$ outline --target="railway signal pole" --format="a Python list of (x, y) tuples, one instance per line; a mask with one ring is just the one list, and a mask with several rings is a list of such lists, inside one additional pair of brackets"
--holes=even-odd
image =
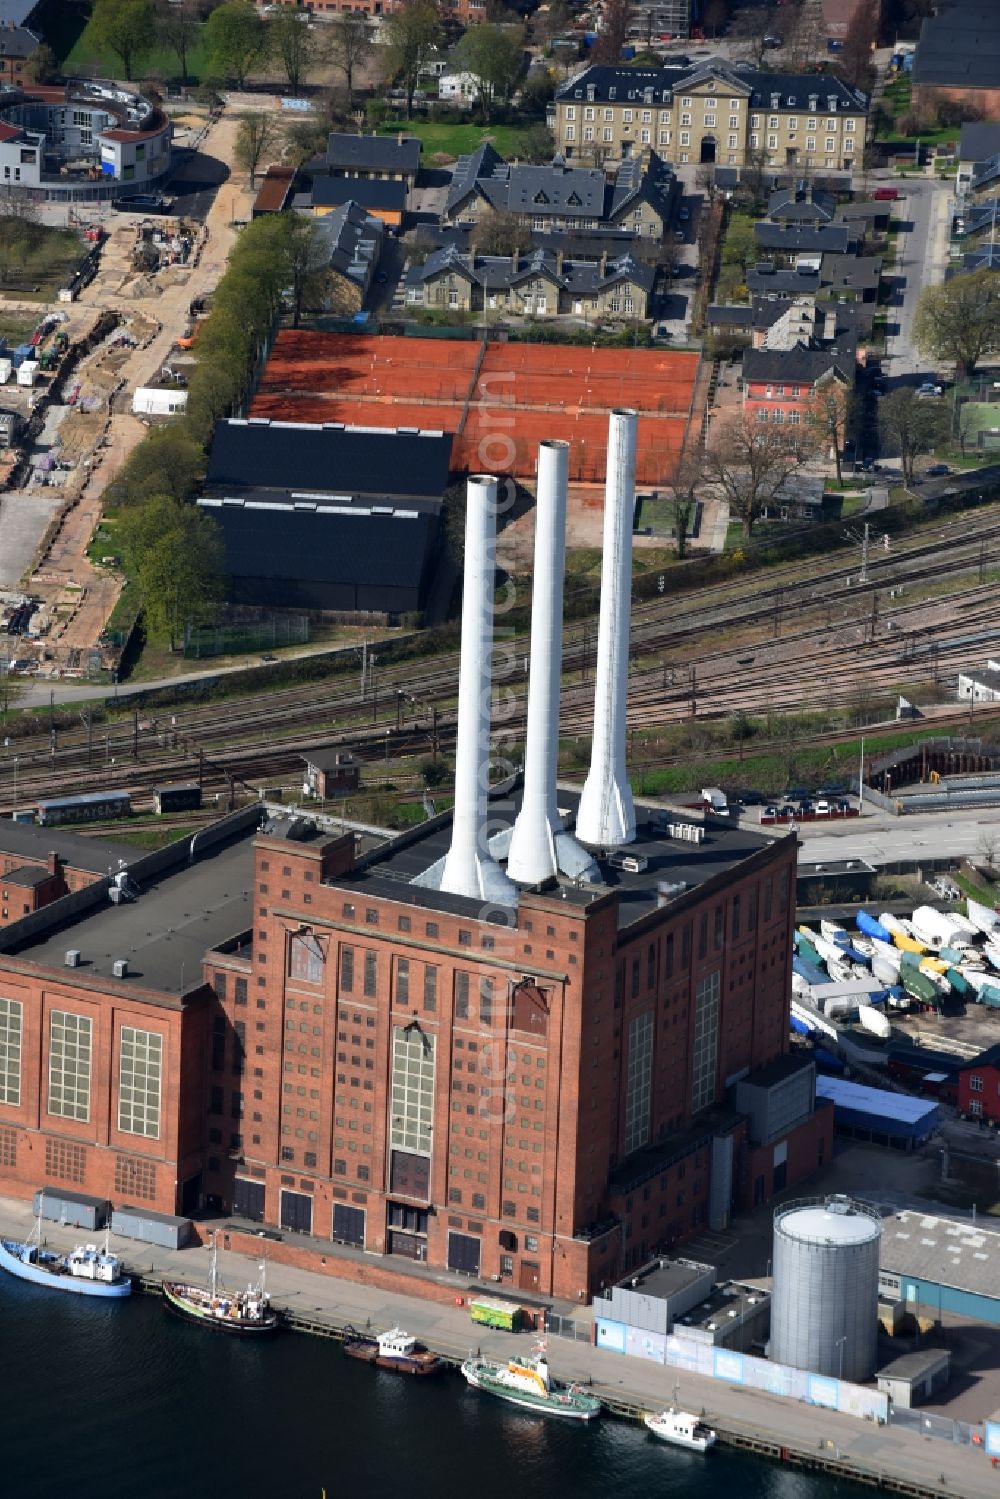
[(858, 579), (859, 585), (863, 586), (868, 583), (869, 546), (870, 538), (870, 522), (865, 522), (863, 528), (863, 534), (853, 530), (849, 530), (844, 533), (846, 539), (859, 543), (862, 549), (861, 558), (861, 568)]

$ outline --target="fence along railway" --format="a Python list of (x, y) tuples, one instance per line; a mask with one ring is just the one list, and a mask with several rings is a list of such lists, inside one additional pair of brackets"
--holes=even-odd
[[(641, 729), (697, 718), (849, 705), (857, 700), (860, 652), (868, 695), (889, 694), (903, 684), (948, 674), (1000, 635), (990, 587), (978, 583), (938, 601), (897, 602), (893, 591), (984, 570), (985, 549), (1000, 537), (1000, 519), (969, 538), (967, 523), (935, 529), (935, 539), (874, 559), (864, 585), (847, 566), (777, 582), (796, 565), (772, 571), (769, 591), (751, 597), (719, 597), (747, 584), (719, 585), (637, 606), (633, 613), (629, 725)], [(19, 804), (89, 786), (144, 788), (181, 775), (225, 788), (232, 779), (256, 780), (297, 770), (301, 753), (321, 743), (348, 743), (369, 757), (418, 753), (451, 742), (458, 656), (450, 654), (433, 667), (406, 660), (380, 667), (376, 698), (352, 675), (263, 694), (174, 710), (140, 723), (139, 716), (103, 726), (42, 733), (13, 742), (0, 767), (0, 807)], [(589, 719), (591, 690), (586, 683), (594, 630), (589, 623), (567, 629), (562, 733), (582, 733)], [(522, 730), (526, 699), (523, 680), (509, 697), (508, 732)], [(926, 616), (936, 607), (963, 611), (957, 619), (928, 624)], [(519, 659), (527, 638), (514, 637), (507, 658)], [(712, 644), (734, 630), (742, 636), (738, 645)], [(792, 651), (794, 672), (779, 660)]]

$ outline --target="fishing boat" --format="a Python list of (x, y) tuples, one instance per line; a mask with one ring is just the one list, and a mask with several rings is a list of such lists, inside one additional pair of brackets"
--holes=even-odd
[(109, 1250), (107, 1233), (103, 1247), (91, 1244), (75, 1247), (68, 1255), (45, 1249), (41, 1243), (41, 1209), (34, 1230), (27, 1241), (0, 1240), (0, 1266), (16, 1277), (40, 1286), (96, 1297), (117, 1299), (131, 1295), (132, 1283), (122, 1265), (120, 1258)]
[(249, 1285), (244, 1291), (230, 1292), (222, 1288), (219, 1281), (217, 1241), (213, 1235), (208, 1288), (164, 1279), (163, 1288), (168, 1308), (182, 1318), (204, 1327), (229, 1333), (249, 1335), (273, 1332), (279, 1325), (278, 1313), (270, 1306), (270, 1297), (265, 1288), (266, 1262), (262, 1261), (259, 1267), (260, 1279), (255, 1285)]
[(429, 1351), (413, 1337), (397, 1326), (379, 1335), (360, 1333), (348, 1324), (343, 1331), (343, 1351), (349, 1356), (392, 1371), (421, 1376), (438, 1373), (445, 1367), (445, 1360)]
[(677, 1398), (675, 1386), (674, 1402), (669, 1408), (659, 1413), (644, 1413), (643, 1421), (648, 1430), (661, 1440), (684, 1449), (703, 1453), (715, 1444), (717, 1439), (715, 1431), (693, 1414), (679, 1410), (676, 1403)]
[(575, 1385), (565, 1385), (552, 1379), (545, 1355), (544, 1345), (538, 1344), (529, 1357), (513, 1357), (505, 1364), (477, 1356), (468, 1359), (461, 1366), (461, 1374), (471, 1386), (520, 1407), (542, 1414), (583, 1421), (588, 1421), (600, 1416), (601, 1400)]

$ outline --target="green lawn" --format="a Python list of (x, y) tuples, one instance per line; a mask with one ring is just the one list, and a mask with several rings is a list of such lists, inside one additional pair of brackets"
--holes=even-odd
[[(96, 73), (105, 77), (118, 77), (121, 73), (121, 62), (114, 54), (103, 51), (94, 40), (92, 27), (89, 22), (73, 45), (62, 64), (66, 72)], [(173, 50), (157, 42), (138, 59), (134, 71), (138, 78), (158, 76), (172, 82), (180, 82), (181, 72), (177, 56)], [(208, 60), (199, 34), (188, 56), (188, 84), (195, 85), (210, 73)]]
[[(2, 244), (0, 248), (4, 262), (4, 275), (0, 283), (0, 299), (5, 297), (42, 302), (54, 301), (58, 290), (83, 258), (84, 248), (82, 240), (75, 231), (37, 224), (30, 227), (30, 247), (19, 251), (12, 247), (24, 243), (22, 233), (13, 221), (6, 221), (2, 228)], [(28, 323), (30, 332), (36, 322), (20, 312), (9, 316), (0, 315), (0, 330), (9, 336), (16, 334)]]
[(423, 144), (423, 153), (425, 157), (439, 153), (453, 157), (473, 152), (484, 140), (489, 140), (503, 157), (511, 158), (519, 153), (524, 130), (520, 127), (504, 125), (485, 126), (463, 123), (457, 124), (419, 120), (386, 123), (381, 128), (381, 133), (395, 135), (402, 129), (406, 134), (419, 137)]

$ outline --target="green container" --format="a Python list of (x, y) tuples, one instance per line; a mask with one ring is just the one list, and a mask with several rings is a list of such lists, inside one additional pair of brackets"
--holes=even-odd
[(491, 1298), (477, 1298), (469, 1302), (471, 1319), (475, 1322), (495, 1329), (515, 1332), (519, 1330), (522, 1318), (522, 1309), (519, 1305)]

